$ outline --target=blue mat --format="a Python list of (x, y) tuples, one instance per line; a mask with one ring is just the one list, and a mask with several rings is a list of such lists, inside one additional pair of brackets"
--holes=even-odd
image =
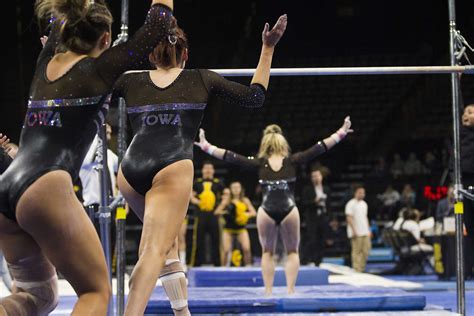
[[(287, 296), (285, 287), (275, 287), (273, 297), (265, 297), (263, 288), (212, 287), (206, 288), (189, 288), (189, 308), (192, 313), (265, 313), (288, 312), (359, 311), (406, 311), (423, 310), (426, 304), (425, 296), (400, 290), (375, 287), (358, 287), (343, 285), (329, 285), (325, 286), (305, 286), (297, 288), (297, 294)], [(171, 311), (169, 302), (162, 288), (157, 287), (153, 294), (146, 309), (146, 313), (153, 314), (169, 314)]]
[[(188, 281), (190, 287), (223, 287), (227, 286), (246, 287), (259, 287), (263, 286), (263, 281), (260, 267), (230, 268), (224, 267), (220, 268), (212, 267), (207, 268), (203, 267), (193, 268), (188, 271)], [(296, 286), (328, 285), (329, 271), (314, 267), (301, 267), (298, 276)], [(284, 270), (282, 267), (276, 267), (274, 286), (285, 286), (286, 282)]]
[(396, 259), (395, 258), (392, 248), (372, 248), (370, 252), (368, 257), (367, 262), (392, 262)]
[[(414, 276), (392, 275), (384, 276), (389, 279), (400, 281), (408, 281), (420, 283), (422, 286), (422, 288), (407, 289), (407, 291), (456, 291), (456, 284), (455, 280), (451, 281), (439, 281), (437, 275), (426, 275)], [(465, 287), (466, 291), (474, 291), (474, 281), (465, 281)]]
[(345, 265), (345, 259), (341, 257), (325, 257), (322, 259), (322, 263), (325, 263), (337, 265), (341, 265), (341, 266)]

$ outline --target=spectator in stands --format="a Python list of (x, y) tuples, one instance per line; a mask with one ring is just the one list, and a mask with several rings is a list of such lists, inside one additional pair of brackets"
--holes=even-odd
[(315, 161), (311, 166), (311, 170), (318, 170), (320, 171), (322, 176), (325, 178), (329, 176), (331, 172), (329, 168), (321, 163), (320, 161)]
[(323, 258), (325, 234), (327, 229), (327, 209), (329, 189), (323, 185), (323, 173), (319, 170), (313, 170), (311, 173), (311, 185), (305, 187), (302, 192), (301, 201), (306, 227), (304, 240), (305, 244), (303, 254), (303, 262), (307, 264), (312, 263), (319, 265)]
[[(82, 185), (83, 203), (84, 207), (94, 209), (94, 214), (98, 212), (101, 198), (100, 179), (100, 172), (98, 168), (100, 149), (101, 143), (98, 135), (96, 135), (93, 140), (85, 157), (82, 165), (79, 171), (79, 175)], [(117, 192), (116, 178), (118, 171), (118, 156), (111, 150), (107, 148), (107, 164), (108, 168), (107, 172), (108, 176), (107, 181), (109, 188), (109, 196), (115, 196)], [(112, 137), (112, 127), (108, 124), (106, 124), (106, 136), (107, 142), (110, 142)], [(96, 229), (99, 229), (99, 223), (95, 222)]]
[(405, 230), (410, 232), (418, 242), (418, 245), (412, 248), (412, 250), (419, 251), (429, 252), (433, 251), (433, 247), (427, 244), (421, 236), (421, 231), (420, 227), (419, 222), (421, 218), (421, 214), (419, 210), (412, 208), (407, 208), (402, 212), (402, 216), (398, 218), (393, 227), (394, 230)]
[(389, 171), (387, 166), (386, 161), (384, 157), (379, 157), (375, 166), (370, 175), (375, 178), (379, 178), (384, 179), (388, 177), (389, 175)]
[(371, 235), (368, 217), (368, 205), (364, 200), (366, 193), (364, 187), (361, 186), (356, 188), (353, 199), (348, 202), (345, 207), (345, 212), (347, 223), (347, 233), (348, 237), (351, 241), (351, 248), (352, 268), (358, 272), (364, 272), (371, 247)]
[(404, 165), (404, 174), (409, 176), (414, 175), (418, 175), (422, 173), (423, 169), (421, 162), (420, 162), (415, 153), (411, 152), (409, 155), (407, 160)]
[(246, 266), (250, 266), (252, 261), (250, 238), (246, 227), (249, 219), (257, 216), (257, 213), (252, 203), (245, 195), (245, 191), (240, 182), (235, 181), (230, 184), (230, 187), (223, 190), (221, 202), (214, 213), (217, 216), (223, 216), (225, 223), (222, 235), (223, 253), (224, 251), (222, 266), (231, 266), (233, 247), (233, 240), (236, 239), (239, 243), (243, 253), (243, 261)]
[(426, 152), (424, 160), (424, 173), (429, 174), (439, 169), (439, 163), (435, 155), (432, 151), (427, 151), (429, 152)]
[(355, 190), (360, 186), (360, 184), (356, 182), (353, 182), (343, 191), (342, 196), (342, 200), (344, 204), (346, 203), (353, 198)]
[(410, 184), (405, 184), (402, 191), (401, 196), (400, 203), (401, 201), (401, 206), (408, 207), (412, 207), (415, 205), (416, 201), (416, 192), (415, 192)]
[(442, 223), (444, 218), (447, 217), (454, 216), (454, 206), (455, 200), (454, 193), (454, 189), (452, 185), (451, 184), (448, 188), (447, 196), (444, 198), (438, 201), (435, 216), (436, 221)]
[(393, 161), (390, 167), (390, 171), (392, 175), (395, 179), (400, 177), (404, 172), (404, 170), (405, 166), (403, 161), (401, 158), (400, 154), (396, 153), (394, 156)]
[(443, 145), (440, 151), (441, 163), (443, 167), (444, 168), (448, 168), (450, 159), (450, 153), (452, 148), (451, 139), (448, 137), (446, 137), (443, 142)]
[(383, 214), (384, 214), (386, 218), (391, 218), (393, 213), (394, 213), (398, 206), (400, 199), (400, 193), (396, 190), (394, 189), (392, 185), (388, 185), (384, 193), (382, 194), (377, 195), (377, 198), (382, 202), (383, 206)]
[[(219, 205), (222, 192), (225, 186), (222, 181), (214, 177), (215, 173), (214, 164), (210, 161), (204, 161), (202, 167), (202, 178), (196, 179), (193, 188), (193, 195), (191, 198), (191, 203), (197, 206), (198, 210), (195, 217), (193, 238), (191, 266), (199, 266), (205, 263), (207, 252), (211, 253), (211, 259), (214, 266), (221, 266), (219, 226), (218, 219), (214, 214), (215, 209)], [(210, 249), (207, 247), (206, 238), (208, 234), (210, 238)]]
[(327, 231), (325, 242), (326, 250), (326, 254), (333, 256), (337, 256), (345, 253), (348, 247), (346, 232), (342, 228), (339, 221), (338, 221), (337, 217), (332, 217), (329, 223), (329, 227)]

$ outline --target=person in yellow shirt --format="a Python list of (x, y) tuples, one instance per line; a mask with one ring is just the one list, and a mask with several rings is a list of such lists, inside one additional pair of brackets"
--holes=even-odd
[(225, 263), (226, 266), (230, 266), (232, 254), (232, 247), (233, 239), (236, 238), (242, 248), (243, 256), (243, 261), (246, 266), (251, 265), (252, 258), (251, 253), (250, 238), (246, 226), (249, 219), (257, 215), (256, 211), (250, 200), (246, 196), (243, 188), (240, 182), (235, 181), (230, 184), (230, 189), (224, 189), (221, 203), (220, 203), (215, 212), (215, 215), (222, 215), (225, 221), (222, 238)]
[[(206, 256), (206, 252), (211, 252), (211, 263), (215, 266), (220, 266), (220, 243), (218, 218), (213, 214), (219, 202), (222, 191), (224, 187), (223, 183), (218, 179), (214, 177), (215, 172), (214, 165), (209, 161), (204, 161), (202, 168), (202, 178), (196, 179), (193, 188), (193, 195), (191, 199), (191, 203), (197, 206), (197, 210), (194, 224), (193, 243), (190, 266), (199, 266), (205, 263)], [(206, 249), (206, 235), (210, 236), (210, 249)]]

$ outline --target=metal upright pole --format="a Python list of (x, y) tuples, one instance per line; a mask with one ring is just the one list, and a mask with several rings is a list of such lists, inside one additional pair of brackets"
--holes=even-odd
[[(101, 190), (101, 196), (98, 217), (99, 215), (100, 233), (101, 241), (107, 264), (109, 275), (109, 281), (111, 285), (111, 237), (110, 233), (111, 215), (109, 204), (110, 197), (109, 196), (109, 180), (106, 178), (109, 177), (107, 159), (107, 144), (106, 127), (105, 122), (99, 127), (99, 142), (97, 152), (98, 160), (99, 178)], [(109, 302), (107, 315), (113, 315), (113, 302), (112, 298)]]
[[(123, 203), (117, 207), (116, 218), (116, 251), (117, 265), (116, 269), (117, 277), (117, 287), (116, 310), (118, 316), (122, 316), (124, 312), (125, 298), (125, 281), (126, 259), (125, 239), (126, 237), (126, 215), (125, 206)], [(125, 153), (126, 147), (126, 118), (125, 111), (126, 105), (122, 97), (119, 101), (119, 120), (118, 144), (119, 162), (121, 162)]]
[[(116, 268), (117, 278), (117, 286), (116, 309), (117, 315), (120, 316), (124, 315), (125, 297), (125, 281), (126, 259), (125, 241), (126, 235), (126, 216), (125, 205), (122, 204), (117, 207), (116, 218), (116, 252), (117, 264)], [(126, 105), (123, 99), (120, 97), (118, 108), (118, 150), (119, 164), (122, 160), (126, 150)], [(129, 4), (129, 0), (122, 0), (121, 13), (121, 31), (114, 45), (117, 45), (127, 41), (128, 37), (128, 24)]]
[[(460, 160), (460, 145), (459, 126), (460, 122), (459, 103), (459, 92), (460, 82), (458, 74), (452, 72), (451, 77), (452, 103), (453, 126), (454, 162), (454, 182), (456, 204), (455, 209), (456, 243), (456, 259), (457, 267), (456, 272), (457, 282), (457, 312), (461, 315), (465, 315), (465, 295), (464, 272), (463, 243), (463, 211), (462, 196), (460, 192), (462, 190)], [(456, 21), (455, 0), (448, 0), (450, 26), (450, 57), (451, 67), (458, 64), (456, 56)]]

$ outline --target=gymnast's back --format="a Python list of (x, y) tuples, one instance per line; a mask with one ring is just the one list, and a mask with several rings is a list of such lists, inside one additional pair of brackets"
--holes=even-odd
[(144, 195), (151, 186), (152, 180), (158, 171), (176, 161), (193, 158), (193, 144), (207, 106), (212, 105), (214, 97), (220, 98), (227, 103), (247, 107), (262, 107), (265, 97), (265, 90), (260, 84), (254, 84), (247, 86), (227, 80), (216, 73), (209, 70), (200, 69), (183, 70), (168, 86), (159, 87), (153, 82), (150, 71), (134, 73), (126, 73), (118, 80), (114, 91), (114, 98), (120, 96), (124, 98), (127, 105), (127, 111), (134, 136), (132, 141), (122, 162), (121, 168), (125, 177), (138, 193)]
[(59, 20), (52, 23), (52, 29), (48, 40), (40, 54), (37, 63), (30, 91), (30, 98), (20, 140), (20, 148), (17, 156), (2, 177), (0, 184), (0, 213), (15, 221), (15, 210), (17, 202), (25, 190), (42, 175), (55, 170), (63, 170), (69, 173), (73, 180), (77, 178), (79, 169), (93, 139), (106, 115), (112, 87), (117, 78), (125, 71), (144, 67), (149, 52), (169, 31), (172, 21), (172, 10), (166, 6), (159, 4), (151, 7), (144, 24), (128, 42), (107, 50), (97, 57), (92, 57), (85, 53), (76, 53), (82, 58), (71, 66), (65, 73), (57, 78), (48, 78), (48, 66), (55, 57), (57, 50), (61, 48), (61, 31)]

